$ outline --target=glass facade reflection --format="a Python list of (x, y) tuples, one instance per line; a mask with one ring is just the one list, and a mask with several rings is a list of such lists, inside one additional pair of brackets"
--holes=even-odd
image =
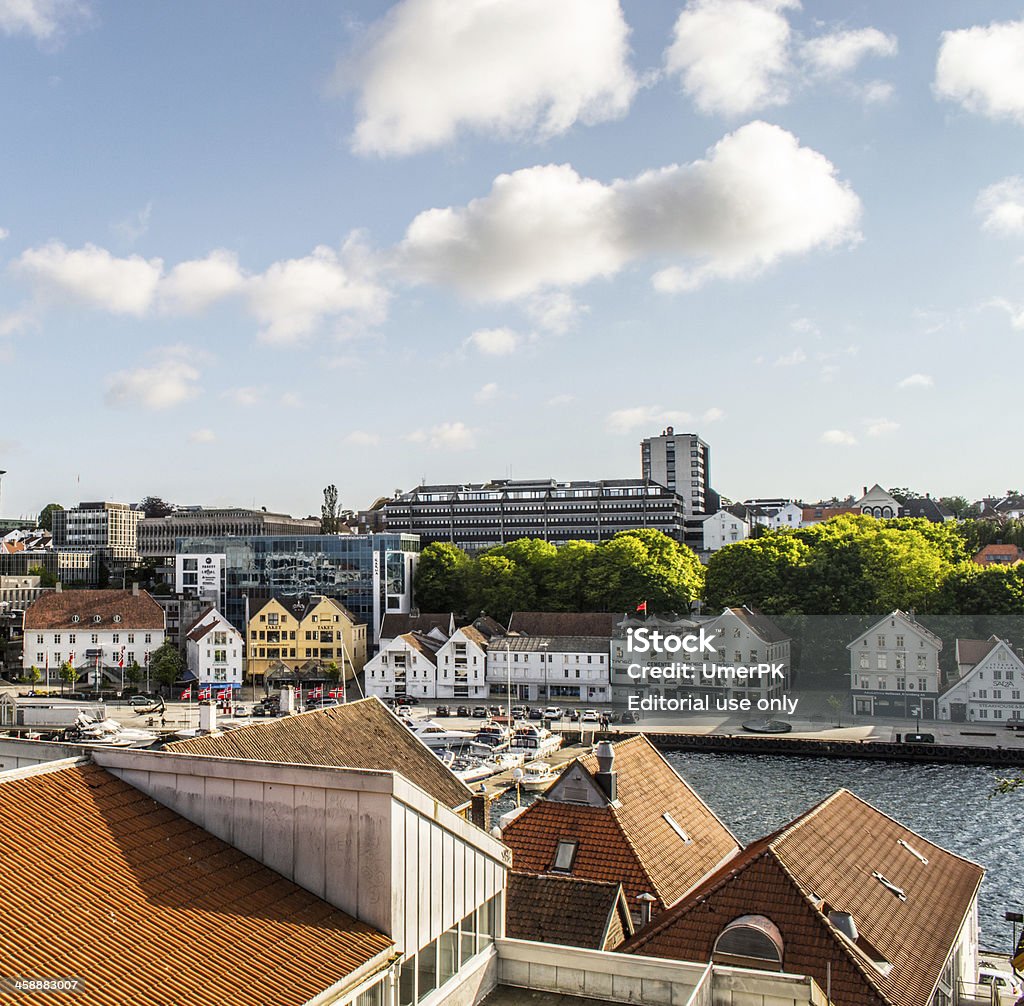
[(284, 599), (323, 595), (340, 600), (359, 620), (374, 626), (373, 638), (382, 615), (388, 612), (409, 612), (412, 603), (411, 588), (414, 565), (421, 546), (417, 535), (387, 533), (364, 535), (213, 536), (176, 539), (177, 554), (223, 553), (226, 557), (224, 614), (237, 628), (245, 630), (246, 600), (261, 601), (273, 596)]

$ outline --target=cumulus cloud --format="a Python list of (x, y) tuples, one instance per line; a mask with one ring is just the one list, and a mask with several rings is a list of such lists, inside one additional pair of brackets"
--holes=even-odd
[(246, 285), (249, 309), (262, 325), (261, 337), (265, 342), (282, 345), (293, 344), (309, 336), (330, 318), (344, 318), (356, 324), (379, 322), (385, 314), (388, 296), (384, 287), (377, 282), (371, 265), (359, 242), (350, 238), (340, 254), (328, 246), (317, 246), (309, 256), (274, 263), (262, 274), (251, 278)]
[(496, 400), (499, 396), (499, 388), (497, 383), (489, 382), (481, 387), (473, 396), (474, 400), (477, 404), (485, 404)]
[(721, 408), (716, 407), (712, 407), (704, 411), (700, 418), (702, 422), (706, 424), (719, 421), (724, 418), (726, 414)]
[(852, 434), (847, 431), (836, 429), (831, 429), (823, 432), (818, 440), (824, 444), (838, 446), (853, 446), (857, 444), (857, 440)]
[(245, 282), (245, 276), (240, 268), (235, 253), (224, 249), (216, 249), (204, 258), (184, 261), (176, 265), (160, 283), (159, 295), (162, 306), (170, 312), (189, 314), (201, 312), (217, 301), (241, 291)]
[(1016, 236), (1024, 234), (1024, 179), (1020, 176), (1010, 176), (983, 189), (978, 196), (976, 203), (976, 210), (983, 218), (982, 226), (986, 231), (1005, 236)]
[(628, 27), (616, 0), (417, 0), (402, 0), (370, 29), (364, 54), (346, 69), (358, 92), (358, 120), (352, 142), (355, 150), (363, 154), (401, 155), (449, 143), (463, 130), (512, 137), (543, 138), (564, 133), (577, 122), (593, 123), (619, 117), (628, 109), (638, 85), (628, 62)]
[(344, 439), (345, 443), (355, 446), (364, 447), (377, 446), (380, 442), (380, 438), (377, 434), (358, 430), (354, 430), (347, 435)]
[(903, 379), (898, 383), (897, 387), (902, 389), (913, 388), (922, 388), (931, 387), (935, 384), (932, 376), (919, 373), (914, 373)]
[(658, 404), (649, 406), (640, 406), (616, 410), (607, 415), (606, 428), (613, 433), (628, 433), (635, 429), (689, 423), (693, 417), (685, 411), (666, 410)]
[(152, 213), (152, 202), (150, 201), (139, 211), (113, 224), (112, 229), (120, 238), (129, 244), (132, 244), (148, 232)]
[(230, 401), (234, 404), (243, 407), (251, 407), (260, 404), (264, 398), (264, 389), (255, 387), (240, 387), (225, 391), (222, 396)]
[(522, 341), (520, 335), (510, 328), (504, 327), (500, 328), (476, 330), (466, 341), (466, 345), (471, 346), (483, 354), (496, 356), (509, 355), (515, 352)]
[(1015, 329), (1024, 329), (1024, 306), (1012, 302), (1004, 298), (996, 298), (988, 302), (987, 306), (996, 308), (1005, 312), (1010, 320), (1011, 326)]
[(550, 407), (560, 407), (568, 405), (576, 400), (576, 396), (567, 393), (554, 396), (549, 399), (546, 404)]
[(0, 241), (5, 240), (9, 237), (9, 230), (6, 228), (0, 227)]
[(792, 0), (690, 0), (677, 19), (673, 31), (673, 40), (665, 55), (666, 70), (679, 79), (685, 92), (700, 111), (709, 114), (741, 115), (788, 101), (792, 67), (789, 54), (791, 26), (782, 12), (786, 7), (799, 6)]
[(1024, 124), (1024, 19), (943, 32), (937, 60), (934, 89), (937, 96), (956, 102), (969, 111), (993, 119), (1010, 119)]
[(62, 242), (52, 241), (38, 248), (26, 249), (14, 263), (15, 270), (27, 277), (43, 296), (76, 301), (104, 309), (115, 314), (142, 316), (148, 311), (154, 300), (163, 267), (161, 259), (145, 259), (137, 255), (119, 259), (104, 249), (89, 243), (79, 249), (69, 249)]
[(191, 443), (200, 444), (211, 443), (216, 440), (216, 436), (214, 432), (207, 428), (202, 428), (192, 432), (188, 438)]
[(66, 29), (73, 23), (89, 17), (89, 6), (77, 0), (0, 0), (0, 31), (9, 36), (22, 34), (30, 36), (40, 42), (56, 42)]
[(807, 357), (806, 353), (799, 347), (797, 347), (789, 353), (779, 356), (774, 363), (775, 366), (793, 366), (798, 365), (806, 361)]
[(298, 409), (303, 407), (303, 401), (301, 396), (293, 392), (285, 392), (280, 396), (279, 401), (280, 405), (286, 408), (293, 409)]
[(569, 165), (537, 166), (498, 176), (489, 194), (460, 207), (426, 210), (413, 220), (398, 251), (398, 263), (412, 279), (450, 284), (471, 297), (501, 301), (533, 295), (551, 288), (574, 286), (615, 274), (635, 259), (690, 260), (693, 265), (662, 268), (654, 278), (656, 288), (668, 292), (693, 288), (712, 278), (751, 275), (787, 256), (857, 240), (861, 203), (849, 185), (836, 179), (836, 169), (822, 154), (801, 145), (794, 135), (778, 127), (757, 120), (722, 138), (702, 160), (655, 170), (607, 185), (581, 176)]
[(891, 100), (895, 92), (893, 85), (889, 82), (878, 80), (872, 80), (865, 84), (861, 91), (865, 103), (869, 105), (881, 105)]
[(458, 451), (470, 449), (476, 446), (475, 432), (461, 421), (440, 423), (429, 430), (418, 430), (409, 435), (406, 439), (414, 443), (425, 444), (432, 449)]
[(586, 306), (578, 304), (571, 295), (561, 291), (552, 291), (547, 293), (535, 295), (526, 302), (525, 309), (528, 317), (540, 330), (558, 335), (564, 334), (576, 325), (580, 317), (589, 310)]
[(879, 418), (866, 421), (866, 432), (869, 437), (880, 437), (894, 432), (900, 428), (900, 423), (884, 418)]
[(829, 77), (847, 73), (855, 69), (863, 59), (870, 56), (881, 57), (894, 57), (898, 51), (897, 38), (872, 27), (861, 29), (840, 31), (810, 39), (803, 44), (800, 51), (807, 67), (814, 73)]
[(167, 409), (194, 398), (198, 392), (197, 383), (200, 375), (196, 367), (173, 351), (164, 351), (158, 362), (152, 366), (116, 372), (108, 382), (104, 400), (109, 406), (123, 408), (139, 407), (154, 411)]

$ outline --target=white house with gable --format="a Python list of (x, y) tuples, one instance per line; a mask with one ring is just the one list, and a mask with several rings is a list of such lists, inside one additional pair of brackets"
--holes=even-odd
[(243, 675), (243, 635), (212, 605), (194, 622), (186, 635), (186, 657), (189, 674), (203, 687), (240, 689), (242, 685)]
[(703, 547), (705, 551), (714, 552), (727, 545), (747, 538), (750, 532), (750, 526), (747, 521), (726, 509), (721, 509), (703, 522)]
[(414, 631), (404, 633), (392, 639), (373, 657), (364, 664), (366, 696), (375, 696), (383, 700), (410, 697), (420, 699), (437, 699), (437, 652), (446, 640), (431, 634)]
[(986, 640), (956, 639), (957, 664), (960, 675), (939, 697), (939, 718), (956, 722), (1003, 722), (1024, 719), (1024, 662), (1008, 641), (993, 635)]

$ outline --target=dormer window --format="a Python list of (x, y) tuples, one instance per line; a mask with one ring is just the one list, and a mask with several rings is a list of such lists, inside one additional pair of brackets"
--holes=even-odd
[(71, 617), (71, 622), (74, 623), (78, 623), (80, 620), (80, 616), (77, 614), (73, 614)]
[(93, 618), (92, 619), (93, 623), (100, 623), (102, 620), (102, 616), (96, 614), (91, 617)]
[(122, 617), (120, 614), (116, 614), (114, 615), (113, 616), (113, 622), (118, 623), (122, 622)]
[(571, 872), (578, 849), (579, 842), (570, 840), (560, 840), (557, 846), (553, 863), (550, 869), (554, 872)]

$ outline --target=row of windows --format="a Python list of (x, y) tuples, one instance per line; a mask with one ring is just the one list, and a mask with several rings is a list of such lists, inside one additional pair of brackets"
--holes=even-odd
[[(62, 641), (62, 633), (54, 633), (52, 637), (52, 645), (60, 645)], [(111, 643), (116, 645), (121, 643), (120, 633), (114, 633), (111, 637)], [(68, 643), (74, 645), (77, 641), (77, 633), (68, 633)], [(132, 645), (135, 641), (135, 633), (126, 633), (126, 642)], [(90, 637), (91, 643), (95, 644), (99, 642), (99, 634), (93, 633)], [(152, 633), (145, 633), (143, 641), (147, 644), (152, 642)], [(41, 645), (45, 643), (44, 635), (40, 633), (36, 638), (36, 642)]]
[[(900, 691), (915, 690), (915, 685), (914, 681), (907, 682), (906, 677), (896, 677), (894, 691)], [(929, 683), (927, 678), (922, 677), (917, 679), (916, 690), (924, 692), (929, 690)], [(884, 691), (890, 690), (888, 684), (889, 678), (878, 677), (877, 680), (877, 690)], [(871, 686), (869, 677), (860, 677), (860, 689), (869, 689)]]
[[(894, 654), (894, 670), (907, 670), (906, 652)], [(888, 653), (876, 653), (876, 670), (888, 670)], [(859, 655), (859, 668), (864, 669), (870, 668), (870, 655), (862, 651)], [(927, 653), (917, 653), (917, 670), (927, 670)]]

